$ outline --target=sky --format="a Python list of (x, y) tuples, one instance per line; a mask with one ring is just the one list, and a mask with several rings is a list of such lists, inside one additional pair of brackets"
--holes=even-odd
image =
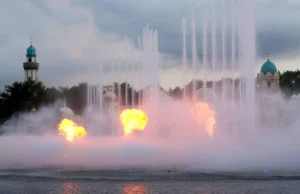
[[(197, 40), (202, 38), (203, 13), (211, 7), (212, 1), (204, 0), (106, 0), (10, 0), (1, 3), (0, 12), (0, 23), (2, 27), (0, 31), (0, 89), (7, 84), (24, 79), (23, 63), (26, 59), (26, 49), (30, 44), (30, 38), (37, 50), (37, 59), (40, 64), (39, 79), (47, 85), (55, 86), (62, 85), (73, 85), (90, 79), (90, 72), (96, 73), (95, 80), (102, 76), (107, 80), (109, 76), (95, 72), (94, 68), (108, 59), (115, 59), (124, 58), (129, 51), (136, 51), (135, 47), (125, 37), (136, 42), (138, 35), (142, 34), (142, 29), (148, 24), (152, 28), (158, 31), (158, 44), (160, 55), (160, 83), (165, 87), (173, 87), (187, 80), (193, 74), (191, 70), (186, 74), (182, 72), (182, 30), (181, 21), (183, 16), (187, 18), (188, 28), (187, 32), (188, 62), (191, 63), (191, 38), (190, 23), (191, 13), (194, 11), (197, 35)], [(266, 59), (267, 52), (271, 54), (271, 59), (277, 66), (280, 71), (294, 70), (300, 67), (299, 59), (300, 55), (300, 19), (299, 15), (300, 7), (300, 0), (255, 0), (256, 44), (256, 61), (253, 65), (257, 72)], [(200, 40), (197, 44), (199, 59), (201, 60), (202, 49)], [(223, 0), (215, 0), (215, 6)], [(226, 1), (225, 7), (229, 7), (230, 1)], [(198, 77), (202, 75), (200, 71), (195, 73)], [(246, 22), (242, 27), (248, 30)], [(113, 77), (120, 78), (120, 74)], [(219, 71), (217, 75), (223, 75)]]

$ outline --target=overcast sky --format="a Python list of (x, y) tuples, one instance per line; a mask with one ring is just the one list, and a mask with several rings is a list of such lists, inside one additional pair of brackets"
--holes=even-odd
[[(181, 72), (177, 69), (181, 64), (182, 43), (181, 20), (183, 16), (190, 18), (194, 8), (197, 33), (197, 38), (201, 36), (201, 30), (204, 9), (211, 1), (203, 0), (80, 0), (10, 0), (1, 2), (0, 13), (0, 22), (1, 26), (0, 35), (0, 88), (15, 81), (24, 79), (23, 63), (26, 59), (25, 54), (31, 38), (37, 50), (37, 59), (40, 64), (39, 79), (50, 85), (71, 85), (81, 81), (85, 81), (87, 73), (94, 65), (98, 65), (103, 60), (103, 56), (112, 55), (120, 55), (128, 49), (128, 44), (124, 39), (125, 35), (130, 39), (136, 39), (146, 24), (157, 30), (159, 35), (159, 48), (162, 58), (161, 64), (163, 69), (161, 81), (166, 87), (178, 84), (178, 76)], [(299, 60), (300, 56), (300, 0), (256, 0), (255, 6), (257, 61), (254, 65), (259, 71), (259, 67), (266, 59), (266, 53), (271, 53), (272, 60), (281, 71), (300, 68)], [(190, 46), (190, 33), (188, 31), (188, 49)], [(198, 46), (199, 57), (201, 52), (201, 42)], [(191, 53), (189, 48), (187, 53)]]

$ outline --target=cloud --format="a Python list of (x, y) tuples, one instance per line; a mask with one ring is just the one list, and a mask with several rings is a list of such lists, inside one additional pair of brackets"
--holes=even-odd
[[(182, 44), (181, 19), (184, 15), (188, 20), (188, 34), (187, 45), (189, 61), (191, 56), (191, 29), (190, 24), (191, 10), (195, 10), (198, 46), (198, 54), (201, 60), (202, 16), (205, 9), (211, 10), (211, 1), (205, 0), (173, 1), (169, 0), (163, 1), (156, 0), (144, 2), (133, 0), (125, 0), (121, 2), (116, 0), (90, 1), (76, 0), (72, 1), (66, 0), (50, 0), (44, 1), (24, 0), (26, 1), (16, 0), (3, 2), (0, 11), (0, 23), (3, 27), (0, 33), (0, 63), (0, 81), (1, 85), (10, 83), (15, 80), (23, 80), (23, 73), (22, 64), (25, 60), (25, 51), (29, 44), (29, 39), (33, 38), (34, 45), (37, 49), (38, 59), (40, 63), (40, 77), (46, 84), (55, 85), (73, 84), (79, 81), (85, 81), (87, 71), (94, 71), (93, 67), (111, 58), (126, 58), (129, 50), (135, 50), (131, 44), (123, 38), (127, 36), (135, 40), (147, 23), (159, 32), (159, 49), (161, 53), (161, 64), (163, 68), (179, 67), (181, 63)], [(257, 40), (257, 52), (259, 61), (264, 58), (267, 52), (271, 53), (273, 59), (287, 63), (283, 67), (295, 69), (297, 62), (300, 40), (297, 34), (299, 19), (298, 15), (300, 4), (296, 1), (290, 0), (284, 3), (275, 0), (271, 1), (257, 1), (256, 8)], [(215, 9), (221, 9), (217, 5)]]
[[(129, 49), (134, 50), (132, 44), (127, 40), (116, 35), (103, 32), (94, 25), (94, 17), (91, 12), (86, 9), (76, 7), (67, 0), (51, 0), (42, 2), (45, 4), (34, 4), (30, 1), (9, 1), (4, 4), (6, 11), (1, 12), (2, 24), (8, 23), (7, 27), (2, 31), (1, 42), (6, 44), (0, 49), (2, 55), (0, 59), (3, 64), (2, 68), (11, 76), (19, 80), (23, 78), (23, 74), (22, 63), (26, 60), (25, 55), (26, 49), (29, 45), (29, 40), (32, 36), (37, 51), (38, 59), (40, 63), (40, 79), (48, 83), (52, 84), (69, 79), (76, 75), (78, 78), (82, 74), (86, 73), (91, 66), (100, 64), (103, 61), (113, 57), (124, 57)], [(4, 19), (6, 15), (12, 15), (9, 22)], [(2, 81), (6, 79), (4, 74), (1, 75)], [(19, 10), (14, 8), (19, 6)], [(9, 10), (13, 12), (8, 14)]]

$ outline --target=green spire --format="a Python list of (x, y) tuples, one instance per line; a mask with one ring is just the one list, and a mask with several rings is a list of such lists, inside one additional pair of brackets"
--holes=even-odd
[(32, 46), (32, 39), (30, 42), (30, 45), (27, 49), (27, 51), (26, 56), (29, 57), (36, 57), (36, 51), (35, 47)]

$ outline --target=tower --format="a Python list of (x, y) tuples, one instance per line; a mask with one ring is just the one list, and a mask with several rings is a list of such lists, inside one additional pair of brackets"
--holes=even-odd
[(27, 61), (23, 63), (23, 67), (25, 72), (25, 81), (29, 79), (32, 79), (34, 81), (38, 80), (38, 74), (39, 64), (36, 60), (36, 50), (34, 46), (33, 48), (32, 42), (31, 40), (30, 46), (27, 49), (26, 58), (27, 56)]

